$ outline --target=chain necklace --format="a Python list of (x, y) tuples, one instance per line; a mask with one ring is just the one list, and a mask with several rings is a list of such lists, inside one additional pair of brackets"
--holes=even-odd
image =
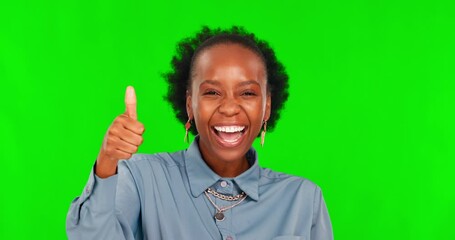
[(244, 200), (245, 200), (247, 196), (246, 194), (237, 202), (232, 205), (228, 206), (221, 207), (217, 206), (211, 198), (208, 193), (208, 191), (207, 189), (204, 193), (210, 202), (216, 209), (217, 212), (216, 213), (214, 216), (214, 218), (218, 221), (223, 221), (225, 218), (224, 212), (238, 205)]
[(246, 195), (245, 191), (235, 196), (230, 196), (221, 194), (210, 188), (209, 187), (206, 191), (217, 198), (220, 199), (227, 201), (237, 201)]

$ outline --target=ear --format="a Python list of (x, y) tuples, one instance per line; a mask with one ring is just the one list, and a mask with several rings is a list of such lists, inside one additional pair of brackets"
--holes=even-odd
[(268, 94), (267, 93), (266, 106), (264, 117), (264, 121), (268, 121), (270, 117), (271, 113), (271, 96), (272, 95)]
[(188, 89), (186, 92), (186, 108), (187, 114), (189, 119), (193, 119), (194, 114), (193, 116), (192, 101), (191, 93)]

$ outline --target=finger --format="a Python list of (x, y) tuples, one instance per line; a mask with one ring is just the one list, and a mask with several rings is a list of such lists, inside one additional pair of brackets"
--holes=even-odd
[(131, 131), (127, 129), (121, 129), (123, 130), (119, 130), (119, 132), (118, 137), (122, 140), (127, 142), (133, 145), (137, 146), (141, 145), (143, 141), (143, 137), (142, 136)]
[(108, 142), (105, 150), (108, 156), (114, 159), (126, 159), (130, 158), (124, 154), (132, 154), (137, 152), (138, 148), (138, 146), (136, 146), (127, 142), (126, 142), (118, 137), (109, 137)]
[(124, 128), (115, 128), (117, 129), (112, 129), (112, 136), (116, 138), (120, 139), (136, 146), (138, 146), (142, 144), (143, 140), (142, 136), (133, 132), (128, 129)]
[(137, 152), (138, 150), (138, 146), (130, 143), (124, 140), (120, 139), (119, 139), (116, 145), (116, 148), (123, 151), (127, 153), (131, 153), (132, 154)]
[(125, 114), (121, 114), (123, 115), (120, 115), (119, 123), (125, 128), (130, 130), (135, 133), (141, 135), (145, 130), (145, 129), (144, 125), (140, 122), (132, 119)]
[(126, 112), (129, 117), (135, 120), (137, 120), (137, 109), (136, 96), (134, 88), (132, 86), (128, 86), (126, 90), (125, 96)]
[(125, 152), (119, 149), (115, 149), (114, 154), (115, 158), (120, 159), (124, 159), (126, 160), (132, 157), (132, 154), (130, 153)]

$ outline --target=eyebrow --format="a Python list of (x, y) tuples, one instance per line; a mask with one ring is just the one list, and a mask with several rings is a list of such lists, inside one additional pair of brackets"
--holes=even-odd
[(221, 85), (218, 81), (212, 80), (205, 80), (199, 85), (208, 84), (217, 85), (217, 86)]
[(261, 85), (256, 81), (254, 80), (247, 80), (249, 81), (244, 81), (237, 85), (241, 86), (250, 85), (251, 85), (251, 84), (259, 86)]
[[(250, 85), (252, 84), (260, 86), (260, 85), (257, 81), (253, 80), (249, 80), (247, 81), (243, 81), (237, 85), (241, 86)], [(219, 86), (221, 85), (219, 81), (211, 80), (205, 80), (199, 85), (206, 84), (210, 84), (214, 85)]]

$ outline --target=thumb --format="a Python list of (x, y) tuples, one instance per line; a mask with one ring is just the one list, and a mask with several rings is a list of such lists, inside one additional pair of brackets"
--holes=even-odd
[(128, 86), (126, 90), (125, 96), (126, 114), (131, 118), (135, 120), (137, 120), (137, 111), (136, 96), (134, 88), (132, 86)]

